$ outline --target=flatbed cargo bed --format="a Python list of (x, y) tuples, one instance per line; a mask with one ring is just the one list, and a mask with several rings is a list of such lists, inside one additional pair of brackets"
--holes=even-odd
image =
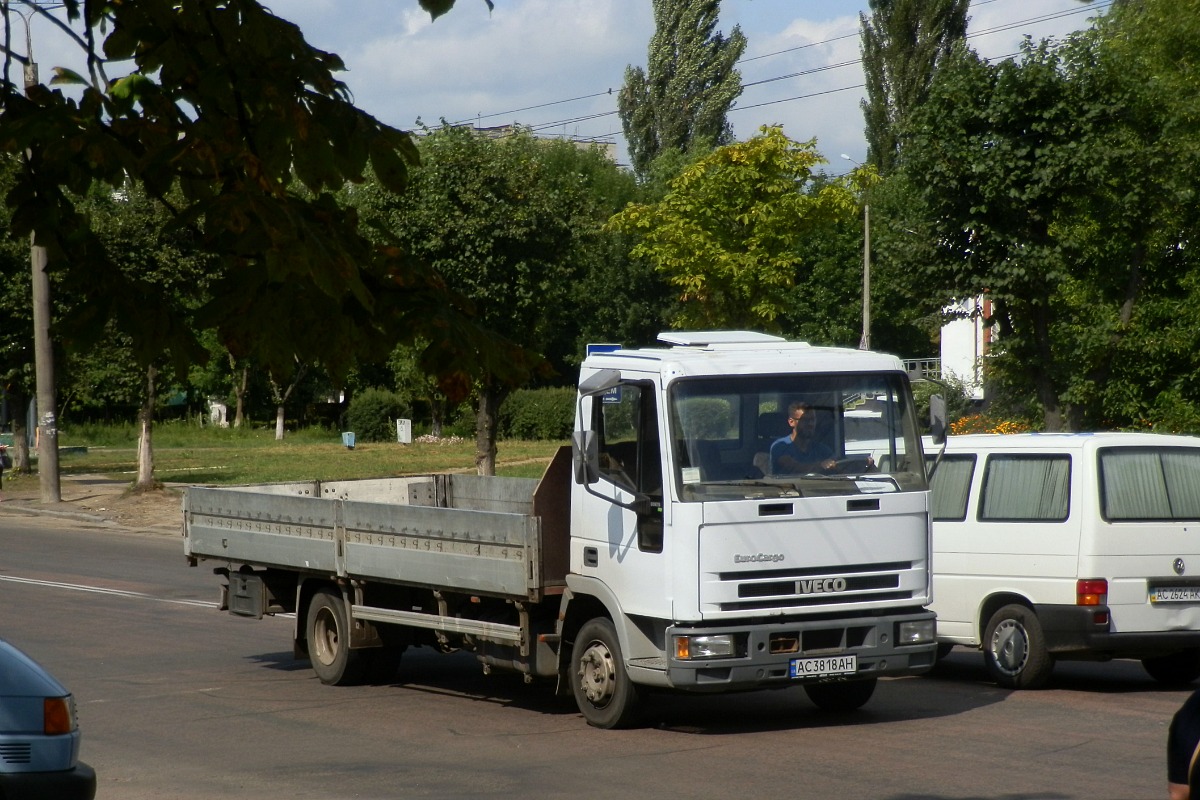
[(185, 553), (189, 558), (285, 569), (367, 581), (382, 581), (533, 601), (562, 592), (568, 563), (570, 450), (562, 448), (540, 480), (447, 474), (349, 481), (317, 481), (222, 488), (189, 487), (185, 500)]

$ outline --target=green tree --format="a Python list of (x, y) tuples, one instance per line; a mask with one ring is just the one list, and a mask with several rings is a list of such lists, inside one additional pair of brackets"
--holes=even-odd
[[(391, 241), (444, 277), (450, 287), (470, 301), (483, 328), (523, 346), (549, 366), (553, 348), (575, 340), (562, 332), (572, 331), (573, 291), (579, 275), (576, 251), (591, 205), (583, 173), (562, 167), (577, 159), (601, 159), (598, 151), (581, 153), (569, 142), (538, 141), (526, 131), (517, 130), (501, 138), (489, 138), (470, 129), (445, 125), (420, 138), (421, 165), (412, 169), (408, 189), (402, 196), (371, 184), (349, 192), (349, 201), (382, 241)], [(481, 474), (494, 474), (496, 451), (496, 413), (503, 398), (522, 381), (507, 380), (502, 370), (487, 369), (475, 371), (477, 466)], [(598, 231), (602, 219), (596, 218), (589, 226)]]
[[(203, 253), (192, 229), (174, 225), (168, 210), (171, 205), (178, 205), (175, 192), (168, 190), (166, 202), (146, 196), (140, 185), (132, 184), (114, 191), (97, 184), (75, 207), (86, 218), (88, 226), (120, 275), (135, 285), (143, 286), (143, 315), (158, 318), (151, 324), (159, 330), (193, 331), (195, 311), (206, 299), (207, 287), (220, 276), (215, 272), (219, 262)], [(93, 366), (112, 371), (113, 389), (128, 381), (137, 389), (131, 394), (138, 408), (139, 437), (137, 474), (133, 485), (139, 490), (154, 489), (153, 430), (162, 375), (169, 365), (169, 352), (154, 358), (148, 349), (139, 353), (138, 346), (114, 319), (97, 320), (106, 330), (100, 337), (87, 337), (108, 354), (92, 361)], [(65, 285), (58, 290), (61, 301), (77, 293)], [(89, 298), (79, 295), (73, 301), (86, 310)], [(76, 351), (67, 338), (68, 351)]]
[(415, 348), (410, 346), (398, 346), (388, 359), (388, 367), (392, 371), (394, 384), (401, 395), (422, 403), (429, 409), (432, 436), (441, 438), (446, 421), (447, 400), (435, 381), (419, 366), (416, 349), (420, 347), (419, 341)]
[(866, 80), (867, 98), (862, 104), (866, 125), (865, 132), (868, 145), (867, 160), (884, 174), (894, 169), (899, 147), (900, 132), (912, 111), (924, 102), (937, 69), (956, 44), (966, 39), (969, 0), (868, 0), (872, 15), (860, 14), (862, 37), (862, 62)]
[(1168, 222), (1182, 197), (1171, 192), (1163, 170), (1167, 155), (1158, 116), (1163, 110), (1147, 100), (1135, 70), (1117, 60), (1095, 32), (1074, 37), (1060, 47), (1028, 43), (1020, 60), (990, 65), (963, 48), (941, 68), (927, 104), (915, 113), (900, 165), (913, 192), (909, 199), (910, 216), (898, 223), (920, 235), (892, 240), (918, 281), (945, 299), (989, 294), (1000, 331), (998, 357), (991, 362), (994, 374), (1015, 392), (1027, 391), (1050, 431), (1112, 424), (1103, 411), (1105, 393), (1138, 324), (1137, 310), (1153, 297), (1169, 297), (1175, 280), (1167, 268), (1170, 252), (1181, 240)]
[[(125, 336), (152, 387), (156, 360), (169, 355), (179, 376), (206, 353), (197, 331), (210, 328), (235, 359), (252, 357), (273, 375), (288, 375), (299, 354), (341, 376), (361, 352), (383, 357), (398, 340), (424, 333), (430, 344), (422, 358), (451, 394), (465, 391), (472, 367), (487, 363), (494, 372), (519, 369), (519, 355), (471, 326), (437, 277), (392, 249), (373, 247), (333, 199), (344, 182), (361, 180), (368, 163), (383, 182), (400, 191), (416, 153), (411, 137), (357, 109), (336, 73), (345, 68), (339, 56), (310, 47), (297, 28), (253, 0), (143, 0), (135, 4), (64, 0), (65, 23), (32, 0), (0, 4), (7, 32), (17, 13), (45, 15), (80, 47), (86, 73), (56, 66), (52, 86), (71, 86), (71, 95), (43, 84), (19, 87), (6, 80), (14, 61), (28, 63), (28, 55), (3, 46), (5, 69), (0, 87), (0, 151), (18, 157), (20, 166), (5, 198), (13, 212), (8, 232), (19, 240), (32, 236), (48, 255), (47, 275), (55, 285), (93, 286), (88, 304), (69, 307), (52, 321), (51, 335), (95, 343), (114, 329)], [(177, 225), (191, 227), (221, 264), (194, 326), (177, 325), (168, 315), (154, 313), (161, 288), (124, 269), (73, 203), (95, 185), (137, 186), (170, 208)], [(419, 0), (434, 17), (453, 7), (454, 0)], [(57, 499), (56, 474), (42, 496)], [(168, 194), (179, 186), (181, 202), (172, 205)]]
[[(430, 345), (427, 362), (453, 392), (470, 385), (464, 370), (487, 361), (497, 372), (515, 361), (510, 351), (469, 330), (436, 276), (391, 248), (375, 247), (358, 231), (357, 220), (338, 209), (332, 193), (348, 181), (360, 181), (368, 164), (384, 184), (401, 191), (417, 152), (410, 136), (353, 107), (347, 86), (334, 76), (345, 67), (338, 56), (310, 47), (296, 27), (252, 0), (146, 0), (136, 3), (83, 3), (65, 0), (66, 27), (83, 51), (86, 73), (56, 67), (54, 85), (72, 87), (71, 95), (42, 84), (23, 89), (5, 81), (0, 87), (0, 151), (19, 156), (21, 165), (6, 198), (13, 214), (10, 232), (20, 239), (35, 233), (60, 284), (93, 286), (90, 304), (56, 321), (55, 330), (64, 335), (102, 337), (108, 320), (129, 336), (136, 357), (143, 365), (169, 353), (178, 371), (205, 354), (196, 330), (211, 327), (236, 359), (252, 355), (265, 368), (282, 374), (292, 369), (297, 351), (341, 374), (354, 355), (377, 349), (385, 356), (398, 339), (425, 331)], [(177, 225), (193, 227), (221, 266), (195, 327), (175, 325), (167, 315), (146, 312), (160, 300), (157, 288), (121, 269), (73, 204), (97, 182), (111, 186), (137, 185), (170, 207)], [(420, 0), (434, 16), (453, 6), (453, 0)], [(11, 32), (14, 10), (6, 2), (1, 11)], [(31, 13), (48, 14), (45, 6), (21, 2)], [(167, 194), (181, 186), (181, 202), (172, 205)], [(5, 48), (6, 65), (25, 57)]]
[(695, 145), (707, 150), (734, 141), (726, 115), (742, 91), (740, 73), (733, 67), (745, 51), (746, 39), (737, 25), (727, 38), (716, 30), (720, 0), (653, 0), (655, 31), (649, 43), (647, 68), (628, 66), (617, 103), (635, 174), (646, 177), (655, 158), (672, 151), (686, 153)]
[[(3, 309), (3, 322), (0, 326), (0, 387), (3, 391), (3, 403), (13, 424), (14, 444), (14, 470), (28, 472), (31, 462), (25, 423), (27, 402), (35, 393), (31, 342), (33, 329), (29, 278), (30, 241), (0, 236), (0, 305)], [(14, 183), (19, 164), (16, 157), (0, 153), (0, 192), (6, 192)], [(0, 230), (10, 229), (11, 209), (0, 203)]]
[(814, 167), (823, 161), (813, 142), (799, 143), (788, 139), (779, 127), (763, 127), (759, 135), (743, 143), (728, 145), (687, 167), (671, 184), (667, 195), (658, 203), (630, 205), (610, 221), (610, 227), (638, 238), (632, 255), (648, 260), (677, 289), (680, 307), (672, 323), (678, 327), (746, 327), (780, 330), (779, 316), (788, 306), (790, 292), (805, 265), (801, 247), (808, 238), (824, 236), (838, 220), (856, 215), (856, 202), (847, 182), (836, 178), (806, 191)]
[[(1194, 310), (1200, 299), (1200, 263), (1192, 245), (1200, 228), (1200, 210), (1194, 201), (1200, 190), (1200, 95), (1194, 75), (1200, 51), (1200, 0), (1118, 2), (1098, 25), (1103, 43), (1097, 64), (1123, 92), (1120, 113), (1129, 152), (1127, 180), (1121, 184), (1110, 179), (1099, 183), (1105, 197), (1113, 196), (1122, 201), (1115, 213), (1095, 220), (1095, 251), (1105, 258), (1124, 259), (1131, 265), (1120, 304), (1107, 313), (1111, 321), (1094, 348), (1105, 355), (1076, 394), (1097, 396), (1102, 401), (1101, 418), (1122, 424), (1149, 425), (1177, 431), (1200, 432), (1200, 335), (1194, 323)], [(1125, 241), (1133, 242), (1128, 256), (1118, 247)]]

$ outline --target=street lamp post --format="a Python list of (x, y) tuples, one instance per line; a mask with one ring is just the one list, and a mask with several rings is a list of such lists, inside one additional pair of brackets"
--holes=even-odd
[[(869, 203), (864, 199), (864, 231), (863, 264), (862, 313), (862, 331), (859, 346), (860, 350), (870, 350), (870, 226)], [(864, 166), (846, 154), (842, 154), (842, 158), (852, 162), (859, 167)]]
[[(61, 490), (58, 460), (58, 435), (56, 415), (56, 393), (53, 354), (49, 330), (51, 321), (50, 290), (47, 272), (48, 258), (46, 248), (36, 245), (36, 233), (31, 235), (31, 284), (37, 405), (38, 414), (37, 425), (38, 470), (41, 502), (52, 503), (61, 501)], [(33, 53), (29, 17), (14, 9), (25, 25), (27, 52), (28, 59), (23, 71), (25, 92), (38, 83), (38, 72)]]

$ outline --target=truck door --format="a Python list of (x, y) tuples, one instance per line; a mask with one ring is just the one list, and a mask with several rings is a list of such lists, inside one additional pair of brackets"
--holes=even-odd
[(638, 587), (662, 586), (665, 578), (663, 515), (663, 464), (659, 439), (658, 411), (654, 384), (647, 382), (624, 382), (601, 398), (592, 401), (591, 425), (598, 442), (600, 481), (592, 487), (595, 494), (575, 495), (582, 500), (573, 509), (575, 535), (584, 541), (581, 573), (598, 577), (631, 602), (653, 604), (654, 608), (626, 609), (631, 612), (653, 613), (663, 601), (660, 593), (632, 591)]

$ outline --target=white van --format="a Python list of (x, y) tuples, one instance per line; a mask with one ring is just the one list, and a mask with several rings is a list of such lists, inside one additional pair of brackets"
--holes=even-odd
[[(1200, 678), (1200, 438), (1137, 433), (973, 435), (951, 437), (932, 479), (934, 603), (941, 655), (957, 644), (982, 649), (989, 672), (1001, 686), (1033, 689), (1047, 682), (1056, 659), (1138, 658), (1153, 679), (1178, 685)], [(925, 455), (932, 465), (937, 451), (931, 447)]]

